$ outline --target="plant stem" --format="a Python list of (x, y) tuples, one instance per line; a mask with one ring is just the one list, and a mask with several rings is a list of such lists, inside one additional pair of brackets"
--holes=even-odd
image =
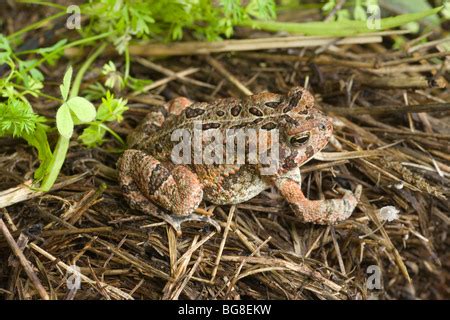
[(24, 86), (13, 83), (12, 84), (14, 87), (23, 91), (23, 94), (21, 95), (26, 95), (24, 94), (28, 93), (32, 95), (35, 95), (46, 98), (50, 100), (57, 101), (61, 103), (65, 102), (62, 99), (51, 96), (41, 92), (33, 91), (29, 90), (25, 87)]
[[(69, 147), (70, 139), (64, 137), (60, 135), (57, 144), (53, 153), (53, 158), (47, 170), (46, 171), (47, 173), (41, 185), (41, 191), (49, 191), (55, 182), (60, 172), (65, 160)], [(70, 92), (70, 98), (77, 96), (85, 73), (99, 55), (103, 52), (107, 45), (108, 44), (104, 43), (87, 59), (78, 72), (76, 78), (74, 79), (72, 88)]]
[(102, 123), (101, 122), (98, 126), (104, 129), (108, 132), (118, 141), (123, 145), (125, 145), (125, 141), (115, 132), (106, 125)]
[(108, 33), (104, 33), (87, 38), (82, 39), (69, 43), (64, 46), (57, 49), (57, 50), (53, 51), (43, 58), (29, 66), (24, 70), (21, 72), (25, 73), (28, 72), (34, 68), (35, 68), (45, 62), (51, 57), (55, 56), (56, 55), (60, 52), (73, 47), (84, 45), (86, 45), (90, 43), (104, 38), (107, 37), (113, 33), (111, 32), (106, 32)]
[(70, 92), (69, 98), (71, 98), (77, 96), (81, 85), (81, 83), (85, 73), (99, 55), (103, 52), (107, 45), (106, 43), (103, 43), (85, 62), (80, 69), (77, 74), (73, 82), (72, 88)]
[(62, 166), (66, 157), (67, 152), (69, 147), (70, 140), (60, 135), (56, 146), (53, 154), (53, 158), (47, 170), (47, 174), (44, 179), (41, 185), (41, 191), (49, 191), (53, 185), (57, 178), (60, 172)]
[(7, 40), (11, 40), (31, 30), (36, 30), (47, 24), (48, 22), (56, 19), (65, 15), (66, 15), (66, 11), (63, 11), (43, 19), (38, 21), (38, 22), (31, 24), (22, 29), (21, 29), (14, 33), (7, 36)]
[(55, 3), (43, 1), (33, 0), (19, 0), (16, 2), (27, 4), (41, 5), (44, 6), (53, 7), (64, 11), (68, 8), (66, 6), (60, 5)]
[(129, 48), (127, 45), (125, 52), (125, 71), (124, 75), (125, 83), (129, 82), (128, 81), (130, 70), (130, 62), (131, 64), (130, 57)]
[(368, 25), (367, 21), (358, 21), (350, 20), (323, 22), (321, 21), (316, 21), (300, 23), (256, 20), (246, 20), (239, 23), (238, 26), (248, 27), (270, 31), (278, 32), (279, 31), (285, 31), (290, 33), (317, 36), (351, 36), (362, 33), (374, 32), (393, 28), (401, 26), (413, 21), (417, 21), (431, 15), (436, 14), (444, 7), (442, 6), (420, 12), (404, 14), (392, 17), (384, 18), (379, 20), (379, 29), (371, 28)]

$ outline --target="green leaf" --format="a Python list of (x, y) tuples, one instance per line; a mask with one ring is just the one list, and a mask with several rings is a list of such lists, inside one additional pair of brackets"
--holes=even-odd
[(67, 101), (69, 93), (71, 82), (73, 71), (72, 67), (70, 65), (66, 72), (63, 79), (63, 83), (64, 84), (60, 85), (61, 96), (62, 95), (64, 101)]
[(62, 39), (52, 46), (48, 47), (42, 48), (37, 49), (37, 53), (41, 54), (43, 56), (47, 53), (51, 53), (63, 47), (68, 41), (67, 39)]
[(60, 135), (69, 140), (73, 133), (74, 128), (74, 124), (70, 111), (69, 106), (65, 102), (58, 110), (56, 116), (56, 122), (58, 131)]
[(44, 76), (43, 75), (38, 69), (34, 68), (29, 71), (29, 72), (32, 77), (38, 81), (41, 82), (44, 80)]
[(46, 173), (48, 169), (53, 156), (48, 142), (46, 133), (47, 127), (41, 124), (37, 124), (35, 132), (32, 134), (28, 134), (23, 137), (28, 143), (30, 145), (36, 148), (38, 152), (38, 157), (40, 161), (39, 168), (35, 171), (34, 176), (36, 180), (41, 180)]
[(96, 110), (93, 104), (86, 99), (81, 97), (74, 97), (68, 100), (67, 104), (70, 109), (81, 123), (85, 123), (90, 122), (94, 120), (96, 116)]
[(362, 6), (355, 6), (353, 13), (354, 19), (357, 20), (361, 21), (365, 21), (367, 20), (367, 16), (366, 12), (363, 8)]
[(128, 79), (128, 84), (127, 82), (128, 87), (134, 91), (140, 91), (144, 89), (144, 87), (154, 82), (150, 79), (139, 79), (129, 76)]
[(330, 11), (335, 7), (336, 3), (336, 1), (334, 0), (328, 0), (328, 2), (322, 6), (322, 10), (325, 12), (329, 12)]
[(103, 142), (103, 138), (106, 132), (106, 130), (102, 127), (98, 125), (91, 125), (84, 129), (82, 134), (81, 134), (79, 138), (81, 139), (84, 145), (91, 148), (96, 147), (102, 144)]
[(96, 119), (105, 122), (116, 121), (120, 122), (123, 118), (122, 114), (129, 108), (126, 107), (127, 101), (120, 98), (116, 99), (113, 94), (112, 95), (108, 90), (105, 98), (102, 98), (102, 102), (97, 111), (97, 115)]
[(6, 51), (6, 52), (10, 53), (12, 52), (8, 39), (2, 34), (0, 34), (0, 50)]
[[(445, 2), (444, 4), (444, 8), (441, 13), (445, 20), (446, 19), (450, 19), (450, 4), (449, 2)], [(449, 44), (447, 43), (445, 44), (444, 45), (444, 46)]]
[(349, 36), (364, 33), (376, 32), (401, 26), (411, 22), (420, 20), (428, 16), (438, 13), (444, 7), (441, 6), (436, 8), (416, 13), (406, 14), (380, 19), (380, 29), (368, 28), (368, 21), (355, 21), (351, 20), (347, 21), (315, 22), (298, 23), (263, 21), (249, 20), (241, 23), (240, 25), (271, 31), (284, 31), (299, 34), (321, 36)]
[(26, 134), (33, 134), (35, 130), (37, 122), (38, 123), (43, 121), (38, 115), (34, 113), (30, 104), (23, 101), (12, 98), (10, 98), (6, 104), (0, 104), (0, 136), (12, 135), (14, 137), (22, 137)]

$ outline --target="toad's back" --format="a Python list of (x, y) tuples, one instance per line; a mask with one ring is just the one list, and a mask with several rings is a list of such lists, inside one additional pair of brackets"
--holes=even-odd
[(242, 99), (229, 98), (217, 100), (213, 103), (195, 102), (185, 109), (178, 115), (171, 114), (165, 119), (164, 124), (159, 127), (155, 125), (154, 115), (150, 114), (128, 138), (128, 143), (130, 148), (142, 150), (161, 161), (169, 159), (174, 146), (179, 143), (179, 139), (172, 139), (173, 132), (181, 129), (189, 132), (192, 138), (194, 127), (203, 132), (215, 129), (221, 131), (223, 135), (227, 129), (242, 129), (271, 130), (278, 129), (286, 123), (299, 124), (289, 115), (299, 100), (290, 103), (285, 96), (271, 93), (261, 93)]

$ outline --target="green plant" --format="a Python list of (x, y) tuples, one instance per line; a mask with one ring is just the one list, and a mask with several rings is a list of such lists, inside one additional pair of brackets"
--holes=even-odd
[(347, 36), (365, 33), (380, 31), (402, 26), (410, 22), (419, 20), (425, 17), (438, 13), (444, 7), (438, 7), (426, 11), (415, 13), (406, 14), (380, 19), (380, 28), (377, 29), (369, 27), (366, 21), (345, 20), (340, 21), (320, 22), (293, 23), (287, 22), (263, 21), (248, 21), (243, 23), (241, 25), (273, 31), (287, 31), (293, 33), (308, 35), (325, 36)]
[(141, 0), (124, 0), (120, 2), (115, 0), (90, 0), (86, 11), (90, 17), (89, 24), (86, 31), (88, 34), (114, 31), (112, 38), (119, 52), (125, 52), (129, 41), (134, 38), (141, 39), (151, 39), (180, 40), (183, 36), (184, 29), (191, 29), (199, 39), (216, 40), (223, 36), (229, 37), (233, 32), (233, 27), (243, 21), (252, 18), (263, 19), (274, 19), (276, 6), (274, 0), (248, 0), (245, 5), (241, 0), (221, 0), (217, 2), (208, 0), (200, 0), (194, 1), (186, 0), (182, 1), (168, 0), (151, 1)]
[(47, 138), (47, 132), (49, 128), (45, 123), (47, 119), (34, 113), (31, 106), (28, 102), (16, 99), (17, 98), (9, 98), (6, 103), (0, 103), (0, 137), (10, 136), (26, 140), (28, 144), (36, 148), (40, 162), (40, 167), (34, 172), (35, 179), (40, 180), (44, 177), (45, 172), (52, 158), (52, 153)]
[(116, 97), (107, 90), (105, 98), (102, 98), (102, 102), (97, 111), (96, 120), (90, 123), (88, 127), (84, 129), (80, 138), (85, 146), (94, 147), (101, 145), (104, 141), (104, 135), (108, 132), (120, 142), (124, 144), (123, 140), (113, 131), (109, 127), (104, 124), (108, 122), (120, 122), (123, 118), (123, 114), (128, 108), (126, 106), (127, 100), (114, 98)]
[[(60, 87), (61, 99), (47, 95), (42, 92), (44, 77), (37, 67), (41, 64), (35, 59), (23, 61), (13, 51), (7, 38), (0, 34), (0, 64), (3, 68), (5, 75), (0, 81), (0, 95), (9, 99), (0, 103), (0, 137), (10, 136), (24, 139), (38, 151), (38, 157), (41, 164), (34, 174), (35, 182), (41, 182), (40, 189), (46, 192), (50, 189), (58, 176), (67, 154), (70, 140), (73, 134), (75, 125), (84, 124), (91, 124), (81, 136), (87, 145), (99, 145), (106, 131), (110, 132), (122, 142), (120, 138), (103, 123), (121, 120), (121, 115), (126, 109), (126, 100), (116, 99), (108, 92), (99, 109), (98, 117), (94, 105), (88, 100), (78, 95), (82, 79), (88, 68), (103, 51), (106, 45), (100, 46), (89, 58), (80, 69), (72, 84), (73, 71), (71, 67), (67, 69)], [(28, 95), (36, 97), (43, 97), (62, 102), (57, 111), (55, 120), (59, 138), (52, 153), (46, 132), (52, 130), (46, 118), (36, 114), (27, 98)], [(50, 57), (55, 57), (60, 49), (65, 43), (65, 41), (51, 48), (38, 49), (39, 54), (44, 56), (48, 53)], [(101, 128), (101, 134), (97, 134), (97, 140), (88, 134), (93, 127)], [(50, 63), (55, 61), (46, 59), (41, 62), (46, 61)]]
[(47, 137), (47, 132), (49, 128), (45, 123), (47, 119), (36, 114), (33, 110), (27, 98), (27, 94), (36, 97), (45, 95), (41, 93), (44, 77), (40, 71), (36, 68), (29, 68), (36, 60), (23, 61), (15, 55), (7, 38), (0, 34), (0, 65), (4, 74), (0, 80), (0, 96), (7, 98), (6, 102), (0, 103), (0, 137), (9, 136), (22, 138), (27, 141), (29, 145), (35, 147), (38, 152), (38, 157), (41, 163), (35, 174), (35, 178), (38, 180), (42, 179), (52, 157), (51, 151)]
[[(347, 6), (337, 11), (334, 17), (336, 21), (350, 20), (353, 19), (359, 21), (367, 21), (367, 13), (368, 9), (372, 6), (379, 6), (378, 0), (356, 0), (352, 1), (346, 2)], [(327, 14), (334, 10), (337, 4), (336, 0), (328, 0), (322, 7), (322, 11)]]
[(103, 51), (107, 45), (104, 44), (97, 49), (86, 61), (80, 69), (71, 86), (72, 76), (72, 69), (70, 66), (64, 76), (63, 83), (60, 87), (60, 90), (63, 101), (56, 114), (56, 125), (59, 133), (59, 137), (49, 165), (40, 187), (44, 191), (48, 191), (52, 187), (58, 176), (66, 157), (67, 152), (69, 148), (69, 143), (72, 136), (75, 124), (80, 124), (87, 123), (94, 120), (96, 116), (96, 110), (92, 103), (84, 98), (78, 96), (78, 94), (83, 77), (88, 68)]

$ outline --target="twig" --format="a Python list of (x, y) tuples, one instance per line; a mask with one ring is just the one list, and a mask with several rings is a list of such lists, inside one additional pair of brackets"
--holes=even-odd
[[(441, 65), (435, 64), (427, 64), (423, 65), (412, 65), (393, 67), (385, 67), (374, 69), (367, 70), (374, 74), (381, 75), (386, 75), (386, 74), (390, 75), (395, 74), (410, 73), (429, 72), (439, 70), (441, 67)], [(445, 66), (442, 70), (448, 71), (450, 70), (450, 66)], [(403, 78), (407, 78), (409, 77), (405, 77)]]
[(86, 228), (58, 230), (49, 230), (43, 231), (41, 235), (42, 237), (59, 236), (65, 236), (73, 234), (83, 234), (96, 233), (94, 234), (101, 233), (108, 233), (113, 231), (113, 227), (93, 227), (91, 228)]
[[(258, 257), (227, 255), (228, 256), (223, 256), (222, 260), (232, 262), (242, 262), (243, 259), (248, 263), (255, 264), (264, 265), (276, 268), (280, 268), (294, 271), (319, 281), (331, 289), (337, 291), (341, 291), (342, 287), (334, 282), (325, 278), (318, 272), (311, 269), (309, 265), (303, 264), (299, 264), (292, 262), (276, 258), (262, 257)], [(243, 275), (238, 277), (241, 279), (245, 276)], [(244, 275), (248, 277), (248, 274)]]
[(27, 275), (33, 284), (41, 298), (41, 299), (46, 300), (50, 299), (48, 294), (35, 273), (30, 262), (29, 261), (22, 252), (7, 228), (2, 218), (0, 218), (0, 231), (1, 231), (14, 254), (19, 260)]
[(183, 71), (176, 73), (173, 75), (160, 80), (154, 82), (149, 85), (144, 87), (142, 90), (133, 92), (131, 95), (133, 97), (138, 95), (144, 92), (146, 92), (166, 84), (172, 81), (177, 79), (194, 73), (199, 71), (199, 69), (197, 68), (190, 68)]
[(240, 91), (245, 95), (252, 95), (252, 92), (245, 86), (235, 77), (223, 67), (221, 63), (212, 57), (210, 56), (206, 56), (206, 59), (209, 64), (213, 67), (221, 74), (231, 83)]
[(370, 128), (366, 129), (369, 131), (378, 132), (390, 133), (402, 135), (407, 135), (412, 137), (416, 136), (417, 137), (430, 137), (439, 139), (450, 140), (450, 135), (441, 134), (437, 133), (430, 133), (418, 131), (414, 131), (414, 132), (406, 130), (399, 129), (381, 128)]
[(429, 41), (425, 43), (422, 43), (408, 49), (408, 53), (411, 54), (414, 52), (428, 48), (437, 46), (437, 45), (442, 43), (449, 42), (450, 41), (450, 37), (445, 37), (433, 41)]
[(418, 66), (412, 65), (414, 66), (390, 68), (385, 68), (369, 70), (372, 73), (385, 76), (377, 76), (359, 75), (355, 77), (355, 81), (364, 85), (377, 88), (402, 89), (417, 88), (421, 89), (428, 88), (444, 88), (448, 85), (446, 81), (443, 77), (433, 78), (428, 78), (424, 76), (399, 76), (395, 75), (408, 72), (422, 72), (435, 70), (439, 69), (439, 66), (431, 65)]
[(272, 239), (273, 238), (269, 236), (268, 238), (257, 247), (253, 251), (249, 256), (245, 257), (242, 260), (234, 275), (230, 281), (225, 285), (228, 286), (228, 287), (226, 295), (227, 297), (229, 296), (237, 281), (240, 279), (239, 276), (247, 260), (252, 257), (256, 255), (256, 253)]
[(333, 8), (329, 14), (325, 17), (324, 21), (330, 21), (343, 6), (346, 2), (346, 0), (339, 0), (338, 2)]
[(248, 51), (285, 48), (304, 47), (316, 47), (335, 42), (336, 45), (376, 43), (382, 42), (382, 35), (399, 34), (396, 32), (381, 32), (342, 38), (336, 37), (309, 36), (273, 37), (266, 38), (239, 40), (228, 40), (217, 42), (189, 42), (173, 43), (169, 45), (155, 44), (150, 44), (130, 45), (129, 50), (131, 55), (144, 56), (168, 56), (189, 55), (206, 54), (222, 52), (239, 51)]
[(232, 221), (236, 207), (234, 204), (230, 209), (227, 220), (226, 226), (225, 226), (222, 240), (220, 244), (216, 259), (214, 264), (214, 268), (211, 275), (211, 283), (214, 283), (215, 277), (216, 277), (220, 262), (221, 257), (223, 253), (223, 249), (224, 249)]
[(203, 251), (201, 250), (198, 257), (190, 271), (183, 280), (179, 286), (175, 289), (173, 293), (169, 298), (171, 300), (178, 300), (180, 295), (197, 269), (199, 265), (203, 258)]
[(195, 85), (202, 87), (213, 89), (215, 88), (215, 86), (208, 83), (189, 78), (185, 76), (180, 76), (175, 72), (171, 70), (156, 64), (148, 60), (138, 57), (136, 59), (137, 63), (138, 62), (142, 65), (148, 68), (152, 69), (161, 73), (167, 76), (174, 76), (181, 81), (187, 83)]
[(346, 272), (344, 263), (342, 257), (339, 245), (336, 239), (336, 235), (335, 228), (332, 226), (330, 226), (330, 230), (333, 243), (336, 253), (338, 260), (339, 266), (342, 274), (344, 275), (348, 274)]
[(380, 63), (380, 67), (385, 67), (402, 64), (407, 63), (411, 63), (423, 60), (427, 60), (435, 58), (441, 58), (445, 57), (450, 56), (450, 52), (446, 51), (447, 52), (440, 52), (423, 55), (422, 55), (415, 57), (409, 57), (407, 58), (390, 61), (388, 61)]
[(435, 104), (430, 104), (410, 105), (408, 106), (404, 105), (394, 106), (390, 105), (386, 106), (360, 107), (347, 108), (339, 107), (322, 107), (321, 109), (328, 113), (336, 114), (341, 115), (359, 115), (366, 114), (377, 115), (397, 113), (408, 113), (431, 112), (435, 112), (450, 111), (450, 103), (437, 103)]
[[(31, 179), (22, 184), (16, 187), (5, 190), (0, 192), (0, 208), (2, 208), (24, 201), (43, 195), (45, 192), (35, 190), (31, 189), (32, 183)], [(52, 187), (51, 191), (59, 190), (84, 178), (89, 172), (86, 172), (81, 174), (69, 177), (64, 178), (61, 182), (57, 183)]]
[[(121, 290), (117, 288), (103, 282), (97, 282), (82, 274), (79, 274), (81, 280), (94, 286), (98, 284), (99, 285), (110, 294), (113, 298), (118, 299), (122, 299), (133, 300), (132, 296)], [(56, 263), (60, 267), (68, 271), (73, 271), (72, 267), (69, 266), (52, 255), (35, 244), (30, 242), (29, 247), (39, 253), (45, 257), (49, 260)]]

